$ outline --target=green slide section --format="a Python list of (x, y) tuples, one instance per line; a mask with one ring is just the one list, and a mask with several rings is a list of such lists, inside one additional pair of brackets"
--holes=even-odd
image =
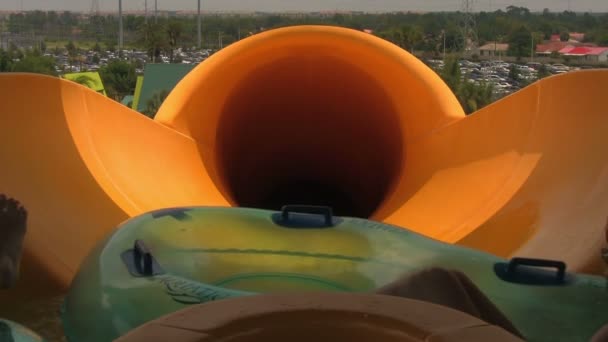
[(324, 209), (303, 207), (282, 212), (237, 208), (184, 208), (161, 210), (131, 219), (100, 244), (85, 261), (74, 282), (64, 305), (63, 322), (69, 341), (109, 341), (142, 324), (190, 305), (237, 296), (294, 291), (328, 291), (357, 292), (374, 290), (406, 274), (430, 267), (440, 267), (459, 270), (467, 274), (514, 323), (529, 341), (586, 341), (608, 320), (606, 282), (605, 278), (567, 273), (562, 263), (536, 260), (506, 260), (474, 250), (439, 242), (404, 229), (363, 219), (334, 217)]
[(77, 73), (71, 73), (63, 75), (62, 77), (68, 80), (70, 80), (83, 85), (92, 89), (99, 93), (104, 94), (102, 95), (107, 96), (102, 80), (98, 72), (81, 72)]
[(165, 90), (169, 92), (177, 85), (177, 83), (195, 67), (194, 65), (180, 64), (147, 64), (144, 71), (143, 82), (141, 88), (141, 92), (138, 97), (138, 92), (137, 87), (135, 95), (137, 101), (136, 105), (137, 111), (142, 112), (146, 107), (147, 102), (156, 94)]
[(137, 78), (135, 90), (131, 107), (132, 109), (137, 110), (141, 94), (143, 82), (144, 80), (144, 76), (138, 76)]

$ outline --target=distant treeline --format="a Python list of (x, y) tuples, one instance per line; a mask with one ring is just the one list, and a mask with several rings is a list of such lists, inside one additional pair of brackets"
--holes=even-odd
[[(304, 24), (336, 25), (361, 30), (366, 29), (409, 50), (439, 52), (443, 50), (444, 37), (447, 52), (456, 51), (463, 47), (463, 14), (458, 12), (433, 12), (424, 14), (407, 13), (366, 14), (362, 13), (328, 15), (310, 14), (294, 15), (290, 14), (224, 15), (205, 14), (203, 21), (203, 47), (212, 49), (227, 45), (251, 34), (277, 27)], [(577, 13), (569, 11), (555, 13), (547, 9), (540, 13), (533, 13), (525, 7), (509, 6), (506, 10), (476, 13), (474, 33), (480, 46), (489, 41), (509, 42), (515, 34), (521, 36), (524, 31), (535, 37), (537, 42), (558, 33), (567, 39), (567, 32), (586, 32), (585, 41), (608, 46), (608, 14)], [(118, 31), (118, 19), (116, 15), (98, 16), (91, 17), (71, 12), (54, 12), (32, 11), (12, 14), (0, 21), (0, 30), (18, 34), (32, 34), (44, 37), (48, 40), (94, 41), (112, 46), (116, 46)], [(195, 16), (158, 17), (159, 25), (166, 25), (179, 20), (182, 32), (176, 45), (186, 47), (196, 46), (197, 24)], [(141, 31), (146, 29), (144, 16), (126, 15), (124, 19), (125, 41), (129, 46), (146, 46)], [(148, 21), (154, 21), (154, 17), (149, 17)]]

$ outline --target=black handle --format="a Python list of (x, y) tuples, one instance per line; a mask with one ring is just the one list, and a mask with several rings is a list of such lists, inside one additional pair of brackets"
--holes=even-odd
[(512, 258), (508, 265), (507, 273), (512, 275), (516, 273), (518, 266), (527, 266), (549, 268), (556, 268), (558, 272), (556, 277), (558, 282), (563, 282), (565, 279), (566, 264), (562, 261), (548, 260), (539, 259), (523, 258)]
[[(151, 254), (149, 250), (143, 241), (144, 240), (136, 240), (134, 244), (133, 253), (134, 251), (134, 259), (136, 267), (140, 269), (142, 275), (147, 276), (153, 276), (153, 259)], [(143, 264), (141, 263), (143, 259)]]
[(333, 226), (333, 212), (331, 207), (323, 206), (296, 205), (295, 205), (286, 205), (282, 207), (282, 221), (289, 221), (289, 213), (297, 213), (316, 214), (323, 215), (327, 226)]

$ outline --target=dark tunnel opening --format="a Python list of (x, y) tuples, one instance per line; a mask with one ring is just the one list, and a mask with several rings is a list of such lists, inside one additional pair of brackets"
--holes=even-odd
[(218, 148), (216, 158), (220, 177), (231, 198), (238, 206), (278, 210), (283, 204), (329, 205), (339, 216), (370, 217), (383, 201), (393, 185), (403, 163), (403, 141), (399, 117), (388, 94), (372, 76), (342, 59), (324, 56), (303, 55), (287, 57), (259, 68), (248, 74), (231, 93), (223, 109), (217, 135)]

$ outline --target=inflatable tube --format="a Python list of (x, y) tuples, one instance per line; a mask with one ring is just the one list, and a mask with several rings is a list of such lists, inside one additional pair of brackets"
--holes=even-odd
[(175, 342), (214, 341), (254, 342), (262, 341), (321, 342), (338, 341), (401, 342), (405, 341), (418, 342), (430, 341), (457, 342), (465, 341), (476, 342), (516, 342), (521, 340), (502, 329), (460, 312), (433, 304), (388, 296), (357, 294), (302, 294), (296, 295), (266, 295), (228, 300), (191, 307), (146, 324), (115, 342), (158, 342), (171, 341)]
[(604, 278), (568, 273), (563, 263), (557, 261), (517, 259), (509, 261), (481, 252), (443, 243), (404, 229), (363, 219), (332, 216), (330, 209), (325, 207), (287, 206), (282, 212), (236, 208), (190, 207), (155, 211), (129, 220), (97, 246), (85, 261), (75, 279), (66, 300), (63, 316), (64, 328), (70, 341), (110, 341), (145, 323), (194, 304), (261, 293), (326, 291), (343, 292), (359, 292), (375, 290), (405, 274), (429, 267), (438, 267), (460, 270), (469, 276), (530, 341), (587, 341), (608, 319), (608, 297)]
[(42, 338), (35, 333), (28, 329), (14, 322), (6, 320), (0, 319), (0, 342), (45, 342)]

